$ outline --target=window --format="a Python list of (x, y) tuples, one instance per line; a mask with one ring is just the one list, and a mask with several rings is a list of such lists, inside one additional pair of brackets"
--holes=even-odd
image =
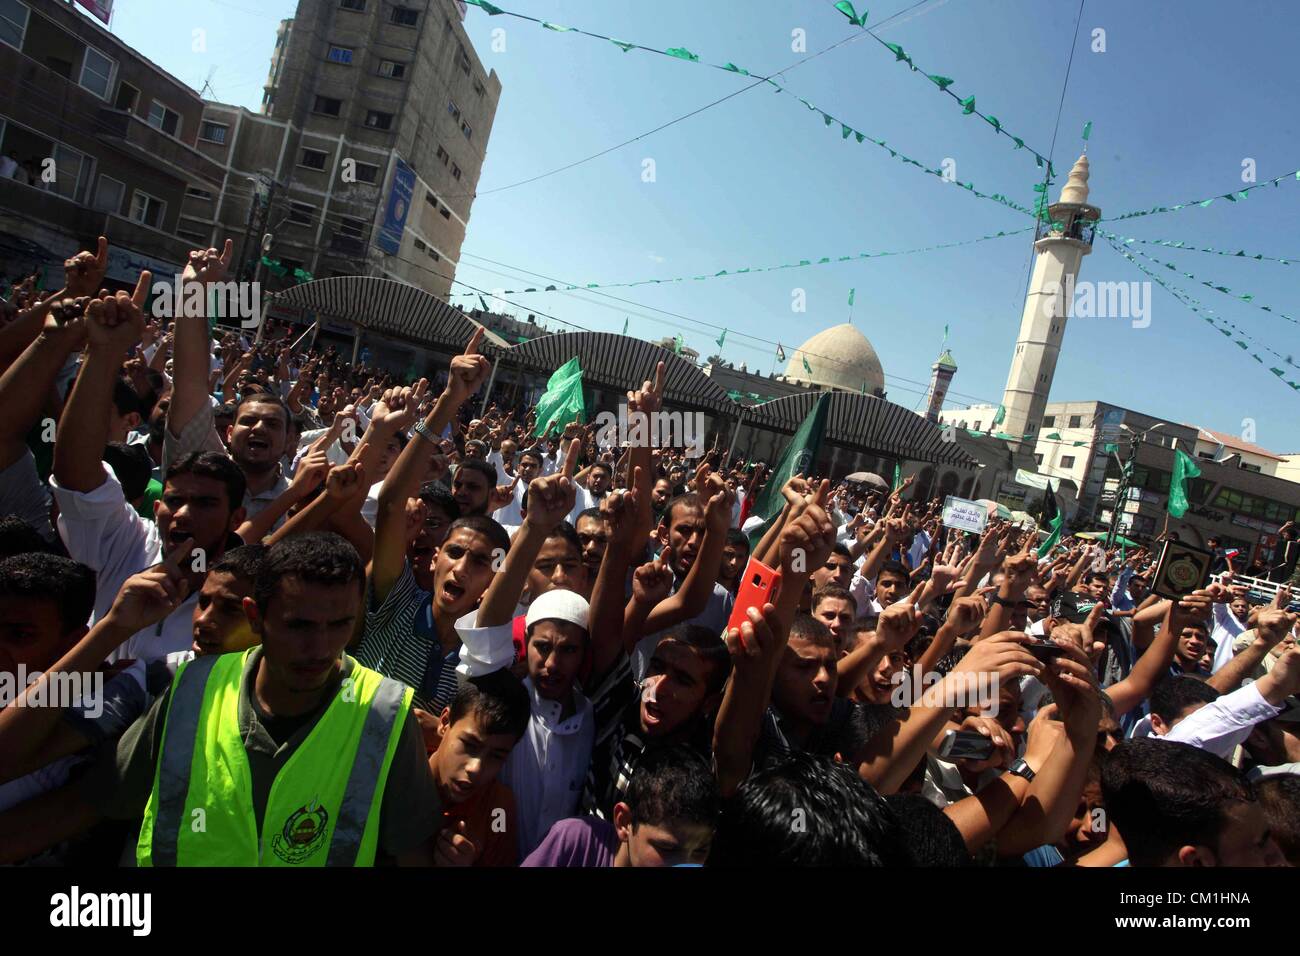
[(208, 241), (208, 234), (178, 227), (176, 230), (176, 235), (182, 238), (186, 239), (200, 247), (204, 246)]
[(324, 170), (328, 162), (329, 154), (324, 151), (303, 147), (298, 165), (315, 170)]
[(349, 10), (359, 12), (363, 12), (366, 7), (366, 0), (341, 0), (340, 5), (341, 9)]
[(1261, 473), (1261, 466), (1254, 464), (1249, 464), (1243, 461), (1238, 465), (1241, 469), (1257, 473)]
[(212, 201), (214, 197), (212, 193), (206, 190), (194, 187), (187, 187), (186, 192), (187, 197), (205, 201)]
[(436, 262), (436, 261), (440, 261), (440, 256), (431, 246), (427, 251), (429, 258)]
[(972, 430), (978, 431), (982, 430), (982, 423), (978, 421), (974, 423), (974, 429)]
[(290, 207), (287, 216), (287, 222), (303, 225), (311, 225), (314, 219), (315, 207), (310, 204), (291, 200), (289, 204)]
[(90, 46), (85, 48), (79, 84), (84, 88), (107, 100), (109, 95), (115, 65), (114, 61)]
[(1081, 427), (1082, 416), (1077, 415), (1069, 416), (1069, 421), (1068, 428), (1077, 428)]
[(1061, 460), (1061, 467), (1066, 469), (1074, 467), (1076, 459), (1075, 456), (1063, 456)]
[(218, 144), (225, 144), (228, 125), (202, 120), (198, 138), (201, 140)]
[(78, 151), (57, 142), (53, 149), (56, 173), (56, 180), (53, 186), (53, 192), (78, 202), (84, 202), (89, 186), (91, 171), (91, 159)]
[(313, 112), (320, 114), (338, 117), (341, 112), (342, 101), (339, 99), (320, 96), (316, 96), (313, 107)]
[(122, 203), (125, 193), (125, 183), (107, 176), (101, 175), (98, 181), (98, 185), (92, 208), (100, 211), (115, 214), (120, 214)]
[(389, 60), (381, 60), (378, 70), (380, 76), (398, 79), (403, 78), (406, 64)]
[(457, 64), (465, 75), (470, 75), (471, 65), (463, 45), (458, 44)]
[(459, 119), (461, 115), (459, 107), (455, 104), (453, 100), (448, 100), (448, 113), (455, 119)]
[(461, 130), (467, 139), (472, 139), (472, 129), (467, 123), (462, 121), (461, 126)]
[(390, 130), (394, 114), (372, 110), (367, 112), (365, 121), (365, 125), (370, 128), (382, 130)]
[(446, 166), (449, 161), (449, 154), (440, 144), (437, 148), (437, 158)]
[(148, 119), (148, 124), (167, 134), (173, 136), (179, 136), (180, 124), (180, 115), (156, 100), (152, 100)]
[(416, 250), (421, 251), (426, 251), (427, 247), (425, 243), (419, 238), (414, 238), (413, 243)]
[(1055, 425), (1055, 416), (1045, 416), (1042, 423), (1042, 428), (1053, 428)]
[(336, 232), (337, 235), (350, 238), (359, 239), (363, 238), (365, 227), (365, 221), (349, 217), (341, 217)]
[(327, 60), (338, 64), (349, 65), (353, 62), (353, 49), (332, 45), (330, 45), (327, 52)]
[(114, 105), (116, 109), (133, 113), (136, 107), (139, 95), (139, 90), (129, 84), (124, 82), (120, 82), (118, 88), (117, 96)]
[(485, 94), (485, 89), (482, 83), (476, 78), (473, 80), (473, 87), (474, 91), (477, 95), (482, 96)]
[(130, 219), (134, 221), (157, 229), (161, 229), (165, 210), (165, 204), (162, 200), (143, 192), (137, 190), (133, 193), (130, 212)]
[(390, 18), (390, 22), (397, 25), (413, 27), (417, 25), (419, 13), (417, 10), (398, 6), (393, 9)]
[(18, 49), (22, 47), (29, 16), (29, 10), (25, 5), (14, 0), (0, 0), (0, 40)]
[(440, 207), (439, 211), (444, 219), (450, 219), (450, 212), (449, 208), (444, 205)]
[(454, 179), (460, 180), (461, 176), (461, 171), (458, 165), (452, 162), (451, 168), (452, 174)]
[(1043, 463), (1044, 456), (1041, 454), (1035, 454), (1036, 465), (1041, 466)]
[(379, 166), (372, 164), (357, 162), (355, 165), (355, 174), (357, 182), (372, 184), (378, 182), (379, 176)]

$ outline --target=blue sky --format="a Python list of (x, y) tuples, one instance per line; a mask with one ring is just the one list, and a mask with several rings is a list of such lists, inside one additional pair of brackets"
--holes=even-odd
[[(566, 172), (476, 199), (457, 278), (488, 291), (539, 284), (520, 269), (580, 284), (670, 277), (939, 244), (1022, 227), (1030, 220), (839, 135), (790, 97), (762, 85), (645, 139)], [(1254, 159), (1260, 181), (1300, 167), (1300, 116), (1294, 108), (1293, 31), (1276, 28), (1292, 15), (1283, 3), (1087, 0), (1053, 154), (1060, 184), (1080, 150), (1082, 124), (1091, 119), (1092, 199), (1108, 216), (1242, 189), (1242, 159)], [(958, 368), (949, 404), (1000, 400), (1021, 314), (1032, 240), (1024, 235), (948, 250), (672, 285), (609, 290), (632, 305), (588, 293), (511, 295), (522, 307), (592, 329), (630, 332), (646, 339), (678, 334), (704, 356), (716, 351), (714, 325), (729, 328), (723, 357), (768, 372), (775, 348), (745, 335), (797, 345), (820, 329), (848, 320), (847, 291), (857, 288), (853, 320), (880, 353), (890, 400), (915, 408), (947, 325)], [(466, 26), (482, 61), (504, 84), (479, 192), (518, 182), (605, 149), (733, 92), (751, 81), (739, 76), (469, 9)], [(1146, 329), (1123, 319), (1071, 319), (1050, 399), (1096, 400), (1236, 434), (1252, 419), (1257, 443), (1279, 452), (1300, 452), (1299, 395), (1157, 286)], [(1078, 7), (1072, 0), (931, 0), (880, 28), (881, 38), (902, 45), (924, 70), (955, 78), (954, 88), (1042, 153), (1050, 150)], [(960, 178), (1029, 206), (1040, 174), (1033, 161), (869, 38), (844, 44), (782, 76), (784, 86), (931, 167), (951, 157)], [(686, 47), (708, 62), (734, 62), (758, 75), (785, 69), (807, 55), (792, 51), (792, 29), (803, 29), (809, 54), (859, 32), (826, 0), (657, 0), (508, 0), (503, 8), (658, 48)], [(215, 97), (257, 109), (279, 18), (293, 15), (293, 0), (119, 0), (113, 32), (197, 89), (210, 76)], [(1249, 199), (1111, 224), (1115, 233), (1300, 258), (1300, 181), (1251, 192)], [(1300, 266), (1138, 246), (1183, 270), (1300, 318)], [(1206, 305), (1280, 353), (1300, 355), (1295, 324), (1167, 272)], [(1100, 240), (1082, 268), (1083, 280), (1125, 281), (1146, 279)], [(913, 0), (869, 5), (869, 27), (910, 6)], [(194, 28), (207, 30), (207, 53), (190, 52)], [(1106, 52), (1091, 52), (1094, 28), (1106, 30)], [(505, 29), (505, 51), (492, 52), (492, 30)], [(796, 288), (806, 292), (807, 312), (790, 309)], [(642, 181), (643, 160), (655, 160), (655, 182)]]

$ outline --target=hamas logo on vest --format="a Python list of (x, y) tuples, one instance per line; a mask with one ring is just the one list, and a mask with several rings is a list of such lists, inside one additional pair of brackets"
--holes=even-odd
[(324, 845), (327, 831), (328, 814), (314, 799), (311, 805), (301, 807), (289, 816), (280, 832), (272, 840), (272, 850), (284, 863), (297, 864), (304, 862)]

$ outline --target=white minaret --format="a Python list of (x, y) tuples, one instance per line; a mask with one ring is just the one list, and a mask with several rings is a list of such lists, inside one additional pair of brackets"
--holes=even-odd
[(945, 349), (940, 356), (932, 366), (932, 373), (927, 400), (926, 418), (932, 422), (937, 422), (951, 381), (958, 367), (949, 350)]
[(1081, 260), (1091, 251), (1094, 223), (1100, 218), (1101, 210), (1087, 203), (1089, 171), (1088, 156), (1082, 155), (1072, 169), (1058, 201), (1049, 207), (1051, 222), (1039, 222), (1035, 248), (1037, 254), (1002, 403), (1007, 411), (1001, 429), (1012, 436), (1033, 436), (1024, 446), (1031, 451), (1040, 427), (1055, 370)]

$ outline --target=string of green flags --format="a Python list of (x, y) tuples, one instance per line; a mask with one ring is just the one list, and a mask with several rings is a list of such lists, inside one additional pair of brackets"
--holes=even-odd
[(1170, 206), (1155, 206), (1148, 210), (1137, 210), (1115, 216), (1103, 216), (1100, 221), (1112, 222), (1170, 212), (1193, 206), (1203, 208), (1207, 207), (1219, 199), (1235, 203), (1247, 199), (1250, 192), (1268, 185), (1276, 187), (1283, 181), (1295, 180), (1300, 182), (1300, 168), (1273, 178), (1253, 184), (1239, 191), (1222, 194), (1199, 200), (1191, 200)]
[[(921, 162), (889, 146), (886, 141), (875, 138), (843, 122), (802, 97), (798, 96), (769, 76), (757, 75), (731, 62), (718, 64), (705, 61), (697, 54), (683, 47), (662, 49), (625, 41), (575, 27), (562, 26), (504, 9), (484, 0), (465, 0), (469, 4), (479, 7), (492, 16), (504, 15), (535, 23), (551, 31), (572, 33), (612, 43), (625, 52), (636, 50), (662, 55), (762, 81), (781, 93), (794, 97), (811, 111), (821, 116), (826, 127), (839, 126), (843, 141), (852, 137), (860, 144), (868, 142), (890, 153), (891, 157), (947, 182), (955, 184), (976, 197), (1003, 205), (1027, 216), (1036, 216), (1035, 211), (1022, 206), (1000, 193), (986, 193), (976, 189), (973, 184), (958, 179), (948, 171), (927, 167)], [(1039, 166), (1049, 165), (1041, 155), (1034, 152)]]
[[(1191, 295), (1170, 284), (1161, 276), (1148, 268), (1127, 250), (1112, 241), (1106, 240), (1113, 249), (1213, 327), (1261, 364), (1269, 364), (1256, 352), (1251, 352), (1248, 340), (1280, 360), (1282, 364), (1294, 368), (1298, 368), (1290, 355), (1285, 355), (1256, 340), (1251, 335), (1217, 314)], [(1285, 378), (1286, 370), (1277, 366), (1270, 366), (1269, 371), (1295, 390), (1300, 391), (1300, 383)], [(1242, 337), (1234, 338), (1234, 334)]]
[[(1270, 306), (1257, 303), (1252, 293), (1239, 293), (1226, 286), (1209, 281), (1200, 279), (1191, 273), (1179, 270), (1178, 267), (1134, 248), (1133, 252), (1150, 262), (1172, 271), (1178, 272), (1182, 276), (1221, 293), (1247, 303), (1263, 311), (1277, 315), (1294, 324), (1300, 324), (1297, 319)], [(1103, 233), (1109, 239), (1117, 238), (1113, 234)]]
[(1277, 262), (1284, 265), (1300, 262), (1300, 255), (1286, 258), (1265, 255), (1260, 253), (1251, 253), (1244, 250), (1229, 251), (1193, 245), (1181, 240), (1153, 239), (1143, 239), (1115, 234), (1102, 230), (1103, 234), (1109, 238), (1118, 240), (1127, 245), (1134, 243), (1159, 246), (1186, 251), (1194, 251), (1213, 254), (1221, 256), (1263, 261)]
[[(994, 239), (1024, 234), (1035, 228), (1031, 226), (1013, 230), (1005, 230), (970, 239), (909, 249), (878, 252), (865, 252), (854, 255), (831, 256), (822, 257), (816, 260), (806, 259), (780, 265), (760, 267), (748, 267), (730, 270), (724, 269), (712, 274), (701, 274), (660, 279), (645, 279), (627, 282), (599, 283), (589, 283), (582, 285), (548, 285), (544, 287), (530, 287), (513, 290), (500, 290), (497, 295), (516, 295), (526, 293), (579, 291), (590, 289), (626, 288), (652, 284), (665, 284), (692, 281), (704, 281), (718, 278), (824, 265), (835, 263), (891, 256), (908, 255), (958, 247)], [(476, 293), (452, 293), (453, 296), (470, 296)]]
[[(1008, 131), (996, 116), (984, 113), (977, 109), (975, 95), (963, 97), (950, 88), (956, 81), (952, 78), (935, 73), (930, 73), (916, 65), (911, 55), (898, 44), (887, 42), (868, 30), (868, 35), (882, 47), (893, 54), (896, 62), (905, 63), (911, 72), (922, 75), (962, 108), (963, 115), (975, 115), (992, 127), (996, 134), (1007, 136), (1014, 144), (1016, 150), (1025, 149), (1035, 157), (1037, 168), (1043, 168), (1045, 164), (1051, 170), (1050, 159), (1025, 144), (1024, 140)], [(833, 5), (854, 24), (865, 29), (867, 12), (857, 16), (851, 3), (842, 0)]]

